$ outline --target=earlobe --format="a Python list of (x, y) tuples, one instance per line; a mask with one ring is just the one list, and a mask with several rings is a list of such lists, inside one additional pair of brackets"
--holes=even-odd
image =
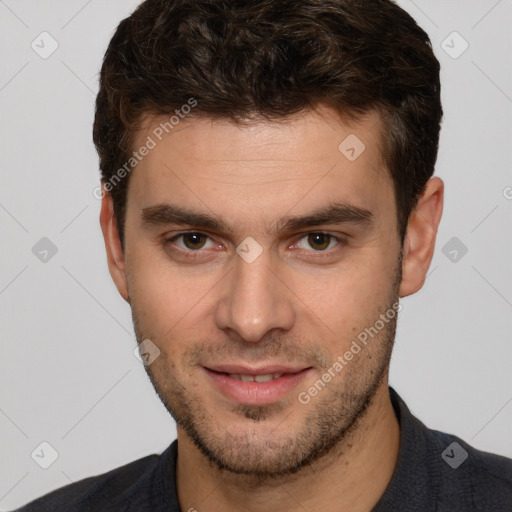
[(119, 292), (124, 299), (128, 301), (128, 294), (126, 274), (125, 256), (121, 244), (117, 224), (115, 218), (112, 197), (108, 193), (104, 191), (102, 201), (100, 216), (100, 223), (104, 239), (107, 256), (107, 260), (110, 274)]
[(442, 215), (443, 205), (444, 183), (440, 178), (434, 177), (428, 181), (425, 190), (419, 199), (417, 205), (410, 215), (406, 235), (404, 242), (402, 270), (402, 279), (400, 287), (400, 296), (404, 297), (417, 292), (423, 285), (433, 256), (437, 232)]

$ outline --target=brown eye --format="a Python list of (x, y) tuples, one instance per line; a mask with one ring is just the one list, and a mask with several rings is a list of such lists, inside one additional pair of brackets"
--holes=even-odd
[(185, 247), (191, 250), (196, 250), (200, 249), (204, 247), (209, 237), (200, 233), (186, 233), (181, 235), (183, 242)]
[(318, 251), (322, 251), (329, 247), (332, 238), (330, 235), (322, 233), (312, 233), (308, 235), (307, 241), (310, 247)]
[(205, 233), (189, 231), (180, 233), (174, 236), (163, 240), (163, 245), (164, 249), (172, 258), (190, 261), (197, 261), (206, 259), (210, 259), (217, 253), (223, 249), (222, 246)]

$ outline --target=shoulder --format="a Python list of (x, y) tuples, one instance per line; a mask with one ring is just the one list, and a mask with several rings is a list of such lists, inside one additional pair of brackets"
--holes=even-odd
[(470, 510), (479, 510), (508, 511), (512, 510), (512, 459), (498, 455), (478, 450), (456, 436), (434, 430), (428, 430), (427, 436), (433, 457), (430, 461), (433, 477), (437, 479), (439, 484), (438, 503), (441, 510), (448, 509), (456, 504), (460, 507), (462, 503)]
[(455, 435), (428, 428), (417, 418), (411, 412), (405, 403), (391, 387), (390, 395), (400, 426), (400, 447), (395, 471), (386, 491), (374, 510), (380, 512), (390, 512), (418, 510), (424, 510), (440, 512), (474, 512), (479, 511), (510, 512), (512, 508), (512, 460), (498, 455), (478, 450)]
[(86, 478), (53, 491), (41, 497), (18, 509), (13, 512), (36, 512), (49, 511), (58, 512), (63, 511), (84, 512), (93, 510), (99, 512), (126, 510), (152, 510), (150, 500), (164, 493), (162, 473), (165, 473), (167, 464), (173, 456), (173, 444), (160, 455), (152, 454), (102, 474)]

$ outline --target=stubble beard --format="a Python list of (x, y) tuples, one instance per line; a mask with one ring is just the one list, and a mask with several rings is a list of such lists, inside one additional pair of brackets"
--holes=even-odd
[[(273, 431), (263, 428), (265, 421), (281, 415), (284, 426), (287, 418), (286, 406), (284, 402), (261, 406), (234, 404), (230, 412), (246, 419), (249, 425), (243, 432), (231, 432), (225, 427), (221, 426), (215, 417), (209, 413), (197, 391), (183, 386), (179, 379), (176, 362), (163, 349), (160, 357), (151, 365), (144, 367), (156, 392), (168, 411), (189, 438), (212, 465), (220, 470), (250, 478), (251, 482), (263, 484), (271, 482), (277, 478), (293, 475), (329, 454), (340, 456), (350, 444), (350, 440), (368, 411), (387, 374), (396, 331), (397, 313), (374, 338), (370, 340), (326, 387), (306, 405), (300, 404), (294, 395), (292, 402), (294, 408), (305, 408), (306, 413), (295, 431), (275, 427)], [(393, 308), (399, 302), (398, 288), (401, 277), (401, 261), (399, 261), (391, 293), (383, 313)], [(285, 344), (284, 339), (272, 338), (268, 345), (270, 353), (280, 356), (280, 346), (287, 347), (289, 353), (293, 348)], [(139, 325), (136, 309), (132, 303), (132, 313), (136, 335), (139, 343), (146, 338)], [(318, 372), (318, 379), (329, 366), (324, 359), (318, 358), (325, 366)], [(198, 347), (189, 354), (189, 360), (203, 350)], [(263, 345), (263, 353), (269, 354)], [(286, 354), (280, 359), (287, 361)], [(238, 346), (236, 353), (241, 353)]]

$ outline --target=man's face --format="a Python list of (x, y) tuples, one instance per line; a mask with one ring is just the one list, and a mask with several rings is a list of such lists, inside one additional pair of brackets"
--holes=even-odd
[[(150, 339), (162, 353), (146, 368), (154, 386), (181, 429), (219, 467), (242, 473), (275, 475), (293, 471), (319, 457), (339, 441), (365, 410), (386, 375), (394, 334), (396, 318), (375, 324), (397, 302), (400, 271), (394, 188), (380, 158), (378, 117), (374, 114), (349, 127), (325, 109), (321, 114), (309, 112), (283, 123), (256, 122), (243, 126), (206, 119), (184, 120), (159, 142), (151, 132), (163, 119), (151, 118), (135, 142), (134, 150), (143, 145), (151, 134), (157, 144), (130, 175), (125, 228), (125, 257), (128, 293), (138, 340)], [(353, 162), (350, 149), (342, 154), (337, 146), (353, 133), (367, 146)], [(349, 361), (344, 356), (361, 332), (373, 327), (373, 335)], [(309, 389), (331, 368), (331, 380), (310, 393)], [(344, 360), (342, 369), (334, 365), (340, 355)]]

